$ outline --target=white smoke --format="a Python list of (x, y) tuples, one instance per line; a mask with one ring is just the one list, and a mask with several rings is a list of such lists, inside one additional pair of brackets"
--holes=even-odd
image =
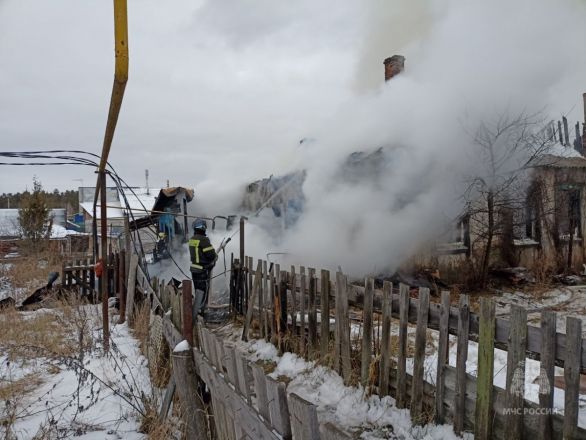
[[(364, 28), (365, 36), (357, 67), (355, 83), (360, 91), (341, 105), (328, 121), (311, 134), (316, 142), (290, 148), (288, 169), (306, 169), (308, 173), (304, 186), (306, 200), (303, 217), (280, 240), (271, 242), (252, 225), (247, 230), (247, 253), (262, 258), (268, 249), (290, 252), (290, 262), (319, 266), (342, 267), (353, 274), (394, 269), (423, 243), (434, 238), (449, 219), (455, 218), (461, 208), (460, 197), (464, 190), (464, 176), (483, 172), (472, 137), (481, 123), (490, 123), (499, 117), (538, 113), (555, 117), (561, 112), (568, 113), (585, 86), (579, 79), (586, 77), (586, 59), (578, 56), (586, 31), (581, 24), (586, 16), (583, 2), (571, 1), (529, 0), (481, 2), (454, 0), (439, 2), (372, 2)], [(386, 161), (380, 182), (374, 185), (368, 177), (360, 184), (341, 181), (338, 174), (339, 166), (354, 151), (371, 151), (385, 146)], [(398, 52), (406, 57), (406, 71), (383, 86), (382, 59)], [(369, 89), (373, 68), (379, 79), (379, 87)], [(211, 197), (209, 207), (216, 204)]]

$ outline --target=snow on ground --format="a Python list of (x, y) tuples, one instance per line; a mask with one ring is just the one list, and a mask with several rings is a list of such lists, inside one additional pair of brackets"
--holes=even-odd
[[(275, 346), (262, 340), (255, 340), (247, 343), (239, 343), (247, 352), (248, 358), (252, 361), (272, 361), (277, 364), (270, 376), (276, 378), (286, 377), (290, 379), (287, 389), (288, 394), (295, 393), (316, 405), (320, 421), (330, 421), (350, 431), (362, 431), (361, 438), (371, 440), (399, 438), (407, 440), (426, 439), (448, 440), (461, 438), (454, 434), (452, 426), (430, 424), (420, 427), (412, 426), (409, 409), (398, 409), (393, 398), (389, 396), (384, 398), (374, 395), (367, 395), (361, 386), (355, 387), (345, 386), (341, 377), (333, 370), (307, 361), (292, 353), (285, 353), (280, 358)], [(474, 438), (469, 434), (465, 434), (464, 438)]]
[[(53, 356), (49, 354), (27, 359), (8, 359), (4, 348), (0, 357), (0, 389), (23, 379), (35, 385), (17, 398), (0, 403), (0, 420), (12, 416), (11, 427), (4, 423), (0, 428), (0, 434), (5, 438), (31, 439), (50, 431), (55, 438), (69, 438), (74, 436), (83, 440), (104, 439), (140, 439), (146, 437), (139, 432), (140, 414), (144, 407), (142, 397), (151, 393), (147, 361), (140, 353), (137, 340), (132, 336), (126, 324), (111, 326), (111, 346), (109, 354), (104, 355), (99, 340), (101, 329), (99, 323), (100, 311), (98, 306), (84, 306), (91, 316), (93, 324), (90, 329), (91, 336), (95, 342), (92, 347), (74, 356)], [(54, 310), (40, 310), (28, 313), (32, 316), (39, 313), (60, 313)]]

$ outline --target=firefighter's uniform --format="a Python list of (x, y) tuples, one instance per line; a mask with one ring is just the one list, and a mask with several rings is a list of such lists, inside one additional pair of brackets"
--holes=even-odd
[[(202, 312), (208, 300), (210, 280), (210, 275), (217, 259), (217, 255), (215, 250), (207, 236), (196, 232), (190, 239), (188, 243), (190, 255), (191, 264), (190, 268), (192, 276), (195, 292), (194, 311), (197, 313)], [(202, 293), (198, 295), (198, 290)]]

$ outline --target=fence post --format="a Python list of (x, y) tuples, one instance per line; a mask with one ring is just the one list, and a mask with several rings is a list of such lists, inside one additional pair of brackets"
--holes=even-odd
[(506, 420), (505, 429), (505, 437), (508, 439), (520, 439), (523, 435), (523, 414), (525, 382), (525, 361), (527, 342), (527, 313), (525, 309), (516, 305), (512, 305), (511, 307), (508, 343), (507, 364), (506, 393), (506, 408), (511, 411)]
[(390, 342), (392, 295), (392, 284), (388, 281), (384, 281), (383, 286), (382, 313), (383, 324), (382, 324), (381, 347), (380, 351), (381, 353), (380, 372), (379, 374), (380, 378), (379, 393), (381, 397), (383, 397), (389, 394), (390, 361), (390, 356), (391, 346)]
[(578, 439), (577, 428), (578, 424), (579, 402), (580, 373), (581, 357), (582, 329), (582, 323), (579, 318), (569, 317), (566, 320), (566, 358), (564, 364), (565, 396), (563, 434), (563, 439)]
[(182, 411), (187, 430), (186, 434), (186, 438), (191, 439), (204, 439), (208, 438), (206, 419), (206, 412), (202, 397), (198, 393), (197, 379), (191, 347), (187, 350), (179, 352), (173, 352), (171, 356), (173, 368), (173, 374), (177, 385), (176, 389), (181, 403)]
[(464, 427), (464, 422), (466, 390), (466, 365), (468, 353), (469, 335), (469, 299), (467, 295), (460, 295), (458, 327), (457, 348), (456, 375), (455, 410), (454, 419), (454, 433), (460, 435)]
[(367, 278), (365, 281), (365, 286), (363, 310), (363, 336), (362, 345), (361, 368), (361, 382), (364, 388), (368, 383), (370, 365), (372, 354), (372, 326), (373, 304), (374, 282), (373, 278)]
[(397, 389), (396, 396), (397, 408), (406, 408), (406, 362), (407, 340), (407, 330), (409, 303), (409, 290), (408, 285), (400, 284), (399, 310), (400, 320), (398, 348), (397, 371)]
[(315, 276), (315, 269), (309, 267), (309, 296), (308, 317), (309, 333), (308, 331), (310, 352), (312, 358), (315, 358), (318, 350), (317, 329), (317, 311), (316, 300), (317, 280)]
[(300, 265), (300, 299), (299, 303), (300, 313), (300, 327), (299, 346), (300, 354), (304, 357), (306, 349), (305, 342), (306, 336), (305, 332), (306, 312), (306, 280), (305, 267)]
[(320, 305), (321, 311), (321, 323), (320, 321), (321, 328), (320, 343), (321, 359), (325, 358), (329, 350), (330, 329), (329, 316), (329, 304), (330, 282), (330, 273), (326, 270), (321, 270), (321, 301)]
[(552, 440), (552, 416), (551, 411), (553, 407), (553, 402), (554, 394), (553, 390), (555, 367), (556, 331), (556, 314), (552, 311), (543, 311), (541, 315), (541, 327), (542, 345), (540, 363), (539, 390), (539, 404), (541, 411), (540, 426), (539, 432), (543, 440)]
[(279, 315), (277, 318), (279, 322), (279, 350), (281, 353), (285, 351), (285, 335), (287, 331), (287, 289), (288, 273), (285, 271), (281, 271), (280, 276), (279, 301)]
[(183, 338), (189, 343), (190, 347), (193, 347), (193, 326), (192, 315), (193, 311), (192, 300), (192, 280), (183, 280), (182, 287), (182, 311), (183, 315), (182, 320)]
[(444, 424), (444, 387), (445, 383), (444, 368), (448, 361), (449, 322), (450, 306), (450, 291), (442, 291), (441, 296), (439, 331), (438, 352), (438, 361), (437, 363), (435, 407), (436, 412), (435, 417), (436, 424)]
[(295, 265), (291, 265), (290, 279), (291, 287), (291, 320), (292, 330), (293, 334), (297, 333), (297, 309), (296, 288), (297, 280), (296, 276)]
[(126, 315), (128, 321), (131, 326), (133, 325), (134, 317), (133, 309), (134, 307), (134, 300), (136, 285), (136, 273), (138, 266), (138, 254), (132, 254), (130, 261), (130, 266), (129, 270), (128, 283), (127, 304)]
[(415, 348), (411, 398), (411, 411), (412, 419), (415, 424), (423, 424), (423, 392), (424, 370), (427, 326), (429, 311), (429, 289), (425, 288), (419, 288), (419, 295), (416, 332), (415, 339)]
[(291, 393), (288, 398), (292, 433), (296, 440), (320, 440), (319, 424), (318, 422), (316, 406), (300, 397), (296, 393)]
[(475, 426), (474, 435), (475, 440), (487, 440), (491, 439), (492, 424), (493, 418), (492, 414), (493, 396), (494, 348), (495, 326), (495, 306), (494, 302), (488, 298), (481, 298), (480, 309), (478, 355), (477, 396), (475, 412)]
[(126, 252), (123, 248), (120, 252), (119, 265), (119, 269), (118, 273), (119, 277), (119, 298), (120, 304), (119, 315), (120, 313), (119, 323), (124, 323), (126, 318), (126, 280), (125, 276), (126, 272)]
[(350, 338), (350, 329), (349, 314), (348, 295), (347, 280), (346, 276), (339, 272), (337, 274), (337, 292), (336, 296), (337, 314), (336, 319), (338, 323), (339, 343), (339, 355), (344, 382), (347, 386), (351, 379), (352, 372), (351, 367)]

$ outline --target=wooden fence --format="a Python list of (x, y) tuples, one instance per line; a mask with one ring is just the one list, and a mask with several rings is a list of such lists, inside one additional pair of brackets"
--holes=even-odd
[[(437, 423), (452, 423), (456, 432), (472, 431), (477, 439), (534, 437), (539, 439), (562, 438), (586, 438), (586, 431), (578, 426), (580, 374), (586, 372), (586, 341), (582, 339), (581, 320), (571, 317), (566, 318), (566, 334), (556, 332), (556, 313), (549, 311), (541, 312), (541, 328), (527, 325), (527, 312), (519, 306), (511, 306), (510, 319), (495, 318), (495, 302), (488, 298), (481, 298), (479, 314), (471, 313), (468, 295), (460, 295), (457, 307), (451, 306), (452, 300), (450, 292), (442, 292), (438, 302), (431, 302), (429, 289), (414, 290), (404, 285), (397, 286), (385, 281), (382, 290), (376, 290), (372, 279), (365, 279), (364, 287), (349, 285), (345, 275), (337, 272), (333, 281), (328, 270), (316, 271), (312, 268), (292, 267), (288, 270), (246, 257), (244, 264), (244, 275), (248, 296), (243, 338), (247, 339), (252, 328), (256, 329), (256, 336), (274, 341), (281, 351), (293, 351), (312, 360), (327, 362), (333, 357), (332, 365), (342, 376), (347, 384), (359, 382), (381, 396), (389, 394), (396, 399), (398, 407), (410, 407), (413, 422), (420, 424), (428, 420), (431, 413)], [(539, 404), (524, 399), (526, 358), (540, 360)], [(425, 350), (430, 338), (429, 329), (437, 331), (438, 349), (435, 381), (424, 380)], [(564, 367), (565, 399), (564, 416), (553, 408), (554, 366)], [(507, 350), (506, 390), (494, 385), (494, 348)], [(466, 373), (469, 341), (478, 342), (478, 369), (476, 377)], [(450, 333), (457, 339), (457, 358), (455, 366), (449, 366), (447, 358)], [(415, 325), (414, 347), (408, 347), (407, 327)], [(412, 375), (407, 372), (407, 358), (413, 358)], [(369, 373), (374, 366), (379, 373), (374, 380)], [(359, 337), (351, 338), (357, 328)]]
[[(193, 359), (197, 376), (206, 383), (212, 398), (212, 438), (235, 440), (257, 439), (270, 440), (292, 439), (301, 440), (348, 440), (352, 438), (331, 423), (318, 423), (316, 406), (294, 394), (287, 395), (285, 384), (267, 376), (259, 365), (249, 362), (242, 351), (233, 344), (224, 341), (203, 325), (201, 318), (195, 325), (191, 325), (191, 280), (184, 281), (181, 289), (155, 280), (154, 286), (143, 285), (145, 293), (151, 302), (151, 309), (161, 322), (163, 336), (171, 349), (184, 339), (194, 339)], [(185, 375), (185, 368), (173, 372), (161, 410), (161, 417), (165, 417), (176, 389), (188, 386), (189, 381), (177, 374)], [(137, 287), (146, 276), (138, 266), (136, 271)], [(198, 438), (196, 433), (187, 426), (187, 438)], [(190, 405), (185, 396), (178, 392), (182, 404)], [(184, 415), (188, 425), (191, 417)]]
[[(247, 256), (243, 269), (247, 307), (242, 337), (247, 340), (252, 335), (274, 342), (281, 351), (291, 351), (310, 359), (330, 365), (343, 377), (346, 384), (362, 383), (370, 392), (394, 397), (399, 408), (410, 408), (413, 423), (452, 423), (456, 432), (473, 431), (476, 439), (533, 437), (541, 439), (586, 438), (586, 430), (578, 426), (580, 374), (586, 370), (584, 343), (581, 334), (581, 321), (575, 318), (566, 318), (566, 334), (556, 333), (556, 313), (546, 311), (541, 314), (541, 328), (528, 326), (526, 310), (513, 305), (510, 320), (495, 317), (495, 301), (482, 297), (479, 314), (471, 313), (468, 296), (460, 295), (457, 307), (452, 306), (450, 292), (442, 292), (439, 302), (431, 301), (429, 289), (415, 290), (385, 282), (381, 290), (374, 289), (374, 280), (366, 278), (364, 287), (349, 285), (345, 274), (337, 273), (332, 281), (329, 271), (294, 266), (288, 271), (262, 261), (255, 263)], [(153, 287), (141, 286), (152, 301), (153, 309), (163, 320), (165, 337), (172, 347), (182, 339), (190, 339), (201, 348), (193, 350), (197, 372), (211, 390), (217, 438), (278, 438), (270, 435), (273, 430), (285, 438), (347, 438), (347, 434), (330, 425), (321, 425), (314, 406), (293, 394), (287, 398), (285, 384), (274, 381), (245, 360), (231, 344), (222, 341), (200, 323), (192, 325), (190, 316), (191, 284), (187, 279), (189, 297), (187, 301), (176, 288), (160, 283)], [(524, 399), (525, 358), (539, 359), (541, 368), (539, 402), (535, 403)], [(438, 351), (435, 380), (429, 381), (424, 373), (426, 347), (431, 336), (429, 330), (437, 330)], [(557, 414), (553, 407), (554, 367), (564, 367), (565, 395), (565, 415)], [(495, 347), (507, 350), (506, 390), (493, 384)], [(478, 342), (478, 370), (476, 376), (465, 373), (470, 340)], [(455, 335), (457, 343), (456, 366), (448, 365), (449, 334)], [(409, 346), (408, 328), (415, 325), (414, 342)], [(414, 359), (411, 374), (407, 368), (407, 358)], [(146, 279), (139, 266), (136, 279)]]

